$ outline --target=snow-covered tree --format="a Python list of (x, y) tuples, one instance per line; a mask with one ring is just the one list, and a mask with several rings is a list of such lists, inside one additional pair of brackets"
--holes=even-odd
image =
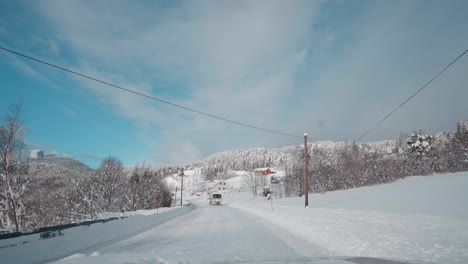
[(409, 137), (407, 142), (408, 146), (408, 149), (409, 153), (413, 154), (419, 157), (424, 157), (430, 155), (432, 148), (433, 137), (424, 133), (420, 130), (418, 131), (420, 132), (415, 132)]
[(457, 123), (457, 129), (449, 139), (447, 144), (447, 148), (449, 159), (449, 164), (450, 162), (449, 169), (452, 171), (457, 171), (468, 170), (468, 121), (461, 121)]
[(102, 200), (102, 195), (100, 195), (101, 190), (100, 186), (95, 184), (95, 177), (94, 172), (88, 175), (77, 180), (73, 189), (73, 192), (70, 197), (72, 201), (71, 203), (70, 214), (73, 220), (74, 221), (92, 219), (96, 219), (99, 213), (105, 212), (104, 211)]
[(54, 225), (65, 224), (79, 220), (92, 218), (90, 216), (86, 217), (81, 215), (71, 214), (72, 211), (81, 210), (78, 206), (83, 206), (83, 202), (75, 200), (75, 194), (76, 184), (84, 179), (93, 172), (88, 166), (70, 158), (47, 157), (39, 159), (33, 159), (28, 162), (29, 172), (28, 170), (29, 180), (23, 199), (24, 204), (27, 209), (26, 222), (24, 228), (36, 228)]
[(248, 189), (252, 191), (253, 196), (257, 195), (257, 190), (260, 184), (260, 179), (258, 174), (254, 172), (248, 172), (243, 176), (243, 180), (244, 184)]
[(96, 185), (98, 192), (97, 196), (98, 198), (97, 202), (99, 203), (101, 208), (106, 211), (115, 210), (115, 205), (117, 200), (121, 195), (124, 177), (123, 167), (123, 163), (118, 159), (110, 156), (104, 159), (103, 159), (99, 167), (96, 171), (94, 175), (94, 184)]
[(151, 209), (158, 207), (166, 207), (171, 205), (171, 199), (172, 201), (171, 193), (163, 179), (163, 175), (159, 174), (157, 170), (153, 170), (148, 166), (143, 165), (134, 167), (124, 187), (124, 199), (122, 205), (122, 209), (130, 210)]
[(75, 182), (75, 186), (73, 190), (73, 194), (70, 196), (73, 201), (70, 212), (74, 219), (94, 219), (102, 212), (116, 211), (120, 210), (118, 203), (123, 196), (124, 176), (123, 165), (121, 161), (114, 157), (108, 157), (103, 159), (98, 169), (81, 178), (78, 178)]
[(13, 104), (7, 114), (2, 120), (0, 127), (0, 181), (1, 185), (0, 196), (0, 232), (4, 232), (19, 231), (22, 227), (24, 223), (24, 217), (27, 212), (22, 200), (26, 185), (28, 181), (27, 174), (27, 166), (21, 159), (21, 155), (24, 148), (23, 138), (25, 133), (24, 127), (21, 121), (22, 107), (20, 104)]
[(407, 154), (409, 159), (412, 172), (411, 175), (425, 175), (429, 174), (433, 172), (433, 164), (434, 160), (432, 159), (434, 154), (434, 149), (432, 145), (434, 140), (433, 136), (426, 134), (420, 130), (418, 132), (414, 132), (408, 139), (407, 144)]
[[(285, 186), (285, 191), (287, 196), (293, 196), (297, 195), (302, 196), (304, 193), (304, 188), (305, 160), (304, 145), (298, 145), (294, 147), (294, 148), (291, 154), (292, 158), (286, 167), (286, 177), (284, 182)], [(310, 162), (311, 152), (311, 148), (308, 148), (308, 152), (307, 154)], [(309, 183), (311, 178), (311, 174), (309, 172)], [(308, 164), (311, 165), (311, 163)]]

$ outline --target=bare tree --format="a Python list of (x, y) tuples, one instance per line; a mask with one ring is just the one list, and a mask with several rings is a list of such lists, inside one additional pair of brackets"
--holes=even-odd
[(87, 219), (96, 219), (99, 213), (103, 212), (105, 210), (102, 206), (103, 202), (99, 202), (101, 197), (101, 187), (96, 184), (95, 178), (95, 174), (90, 174), (86, 176), (77, 180), (71, 196), (72, 203), (71, 204), (70, 212), (73, 221)]
[(118, 206), (119, 198), (122, 198), (122, 194), (124, 183), (124, 176), (123, 165), (121, 161), (114, 157), (108, 157), (103, 159), (98, 169), (86, 176), (76, 180), (74, 189), (70, 199), (74, 200), (73, 205), (70, 209), (70, 213), (75, 220), (86, 219), (95, 219), (101, 213), (119, 209)]
[(163, 175), (159, 175), (156, 171), (152, 170), (149, 166), (141, 165), (143, 166), (136, 166), (133, 170), (125, 185), (124, 195), (125, 199), (122, 206), (130, 210), (149, 209), (160, 207), (171, 206), (171, 194), (166, 184), (163, 179)]
[(2, 186), (0, 194), (0, 232), (19, 231), (22, 227), (25, 214), (25, 207), (22, 201), (23, 194), (26, 188), (27, 178), (27, 167), (21, 159), (21, 155), (24, 148), (23, 138), (25, 133), (25, 129), (21, 121), (22, 108), (22, 104), (13, 104), (7, 114), (2, 120), (0, 127), (0, 182)]
[(268, 185), (269, 184), (268, 179), (268, 175), (265, 175), (262, 174), (258, 175), (258, 176), (260, 183), (260, 184), (262, 188)]
[(123, 166), (122, 162), (118, 159), (110, 156), (102, 160), (99, 168), (97, 169), (93, 178), (98, 188), (98, 202), (104, 211), (110, 211), (113, 207), (121, 192), (123, 181), (124, 172), (123, 171)]
[(243, 176), (243, 180), (245, 185), (251, 190), (253, 195), (257, 195), (257, 189), (259, 185), (260, 184), (259, 179), (255, 172), (248, 172), (247, 174)]

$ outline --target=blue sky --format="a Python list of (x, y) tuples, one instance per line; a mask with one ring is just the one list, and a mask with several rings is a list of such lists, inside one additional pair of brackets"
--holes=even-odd
[[(154, 96), (213, 114), (271, 129), (299, 135), (308, 131), (310, 140), (353, 140), (416, 90), (453, 59), (468, 47), (468, 3), (464, 1), (141, 1), (53, 1), (41, 2), (19, 1), (1, 1), (0, 6), (0, 45)], [(22, 100), (25, 110), (25, 123), (28, 129), (27, 141), (32, 147), (66, 154), (96, 168), (100, 158), (110, 155), (118, 156), (127, 166), (139, 163), (188, 163), (218, 151), (248, 147), (277, 147), (300, 143), (300, 140), (259, 132), (186, 112), (73, 76), (1, 51), (0, 56), (1, 89), (0, 105), (4, 110), (9, 104)], [(421, 129), (430, 133), (453, 129), (457, 120), (468, 119), (468, 58), (462, 58), (455, 66), (364, 139), (369, 141), (396, 138), (399, 134)]]

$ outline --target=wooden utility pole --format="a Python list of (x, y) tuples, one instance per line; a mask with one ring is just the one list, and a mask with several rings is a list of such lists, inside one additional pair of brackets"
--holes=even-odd
[(183, 199), (183, 180), (184, 174), (183, 169), (180, 175), (182, 177), (181, 182), (181, 197), (180, 206), (182, 206), (183, 202), (182, 197)]
[(175, 189), (174, 198), (174, 208), (176, 206), (177, 192), (178, 187), (176, 185)]
[(309, 189), (308, 178), (309, 173), (308, 170), (308, 159), (307, 140), (307, 133), (305, 133), (304, 136), (304, 147), (305, 165), (304, 183), (305, 205), (306, 209), (308, 206), (308, 193)]

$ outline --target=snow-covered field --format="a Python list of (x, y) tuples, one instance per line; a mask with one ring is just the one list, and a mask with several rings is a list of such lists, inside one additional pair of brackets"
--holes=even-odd
[(392, 183), (313, 195), (309, 196), (309, 208), (304, 209), (304, 198), (275, 199), (271, 202), (262, 197), (252, 198), (243, 194), (232, 194), (226, 198), (232, 206), (245, 211), (285, 230), (300, 238), (305, 239), (313, 244), (326, 249), (329, 256), (365, 256), (416, 261), (424, 261), (436, 263), (468, 263), (468, 172), (421, 177), (412, 177)]
[(244, 185), (243, 176), (237, 176), (226, 180), (226, 182), (232, 186), (234, 188), (232, 189), (237, 189), (237, 190), (243, 187), (244, 187)]

